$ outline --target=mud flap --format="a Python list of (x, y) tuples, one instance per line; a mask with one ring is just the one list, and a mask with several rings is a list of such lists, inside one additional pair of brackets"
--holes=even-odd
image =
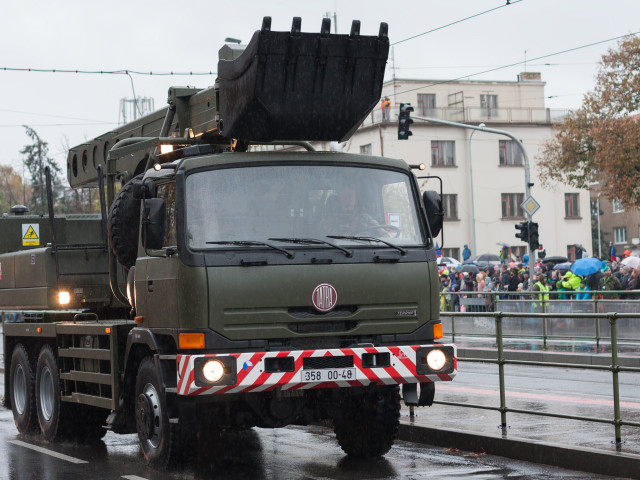
[(422, 382), (420, 385), (420, 392), (419, 397), (417, 391), (417, 384), (404, 384), (402, 387), (402, 394), (404, 402), (406, 406), (432, 406), (435, 394), (435, 384), (432, 382)]

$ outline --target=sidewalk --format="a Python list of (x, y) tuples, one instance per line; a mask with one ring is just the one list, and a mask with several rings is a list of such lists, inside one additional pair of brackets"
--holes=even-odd
[[(500, 413), (493, 410), (436, 404), (431, 407), (416, 408), (412, 418), (408, 407), (401, 409), (400, 439), (469, 451), (478, 454), (488, 453), (510, 458), (599, 474), (630, 478), (640, 478), (640, 427), (622, 426), (622, 445), (615, 445), (613, 425), (559, 418), (511, 413), (507, 415), (507, 428), (504, 434), (500, 426)], [(610, 353), (582, 353), (536, 350), (505, 349), (505, 358), (513, 360), (538, 361), (587, 365), (611, 365)], [(449, 383), (436, 385), (436, 401), (475, 404), (479, 403), (473, 394), (465, 394), (464, 388), (456, 387), (456, 379)], [(475, 346), (470, 346), (458, 347), (458, 358), (497, 359), (497, 349)], [(640, 368), (640, 354), (624, 353), (619, 356), (620, 365)], [(496, 408), (500, 403), (491, 399), (479, 402)], [(532, 400), (527, 409), (546, 409)], [(472, 363), (461, 360), (459, 364), (459, 373)], [(614, 417), (612, 411), (603, 418)], [(638, 378), (640, 374), (630, 373)], [(508, 399), (507, 408), (512, 403)]]

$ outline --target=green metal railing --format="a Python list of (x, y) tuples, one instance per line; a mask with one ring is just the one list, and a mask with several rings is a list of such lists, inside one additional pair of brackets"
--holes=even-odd
[[(622, 444), (621, 427), (626, 426), (640, 427), (640, 423), (622, 420), (620, 408), (619, 372), (631, 372), (640, 373), (640, 368), (621, 366), (618, 359), (618, 341), (617, 322), (621, 319), (640, 319), (640, 313), (579, 313), (554, 313), (476, 312), (463, 313), (457, 312), (441, 312), (442, 317), (451, 319), (452, 327), (456, 318), (465, 317), (480, 317), (493, 318), (495, 322), (495, 339), (497, 346), (497, 359), (458, 357), (459, 362), (493, 363), (498, 365), (500, 396), (500, 407), (483, 405), (442, 401), (433, 401), (439, 404), (499, 411), (501, 416), (501, 427), (506, 430), (507, 424), (507, 413), (515, 413), (610, 424), (615, 427), (615, 444)], [(505, 365), (518, 365), (556, 367), (576, 369), (610, 371), (612, 375), (613, 401), (613, 419), (561, 414), (557, 413), (519, 409), (508, 407), (506, 403), (506, 391), (504, 369)], [(515, 360), (505, 358), (504, 346), (503, 321), (504, 317), (513, 318), (539, 319), (544, 324), (548, 323), (550, 315), (555, 319), (574, 319), (578, 316), (585, 319), (594, 319), (597, 325), (602, 318), (607, 320), (610, 326), (609, 335), (611, 346), (611, 365), (582, 365), (565, 363)]]
[[(547, 314), (540, 323), (539, 333), (527, 332), (525, 336), (530, 339), (537, 339), (542, 341), (543, 348), (547, 349), (549, 340), (595, 341), (596, 347), (599, 349), (603, 340), (609, 340), (608, 335), (602, 333), (606, 313), (631, 313), (640, 312), (640, 300), (602, 299), (596, 295), (590, 300), (575, 300), (575, 292), (562, 292), (569, 298), (542, 300), (536, 298), (537, 294), (529, 292), (520, 293), (492, 292), (455, 292), (440, 294), (448, 299), (447, 305), (473, 313), (500, 311), (507, 316), (511, 313), (526, 313), (526, 318), (533, 317), (529, 313)], [(550, 331), (550, 324), (552, 325), (566, 313), (572, 313), (570, 319), (581, 318), (588, 313), (599, 313), (600, 320), (593, 323), (593, 329), (582, 333), (561, 334)], [(618, 336), (618, 341), (640, 344), (640, 321), (632, 328), (625, 326), (626, 336)], [(461, 334), (466, 337), (487, 337), (489, 334), (469, 331), (462, 332), (457, 329), (455, 317), (452, 317), (450, 334), (453, 342)], [(514, 334), (505, 333), (502, 338), (516, 338), (523, 337), (521, 332)], [(622, 294), (630, 292), (608, 292), (604, 295)], [(443, 309), (443, 314), (449, 313)]]

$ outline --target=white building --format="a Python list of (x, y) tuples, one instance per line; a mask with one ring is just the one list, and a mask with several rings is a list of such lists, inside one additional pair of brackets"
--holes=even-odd
[[(504, 136), (415, 120), (411, 128), (413, 135), (407, 140), (397, 140), (397, 116), (399, 103), (412, 103), (415, 115), (477, 125), (483, 123), (490, 128), (509, 131), (524, 144), (530, 163), (531, 195), (541, 206), (532, 219), (539, 224), (540, 241), (548, 254), (573, 257), (576, 244), (583, 245), (591, 256), (591, 226), (589, 192), (558, 184), (551, 191), (541, 187), (536, 166), (542, 144), (554, 135), (553, 122), (561, 120), (563, 112), (554, 112), (544, 106), (544, 86), (539, 73), (526, 72), (519, 75), (517, 81), (441, 81), (397, 79), (384, 83), (383, 94), (391, 99), (391, 110), (388, 120), (383, 119), (381, 107), (376, 107), (345, 146), (344, 151), (401, 158), (410, 164), (424, 163), (428, 168), (418, 176), (434, 175), (442, 178), (445, 209), (444, 255), (460, 258), (464, 243), (468, 244), (474, 255), (487, 252), (498, 253), (501, 244), (506, 243), (511, 247), (513, 256), (523, 256), (527, 245), (515, 237), (515, 225), (526, 220), (520, 204), (524, 201), (525, 187), (524, 161), (515, 142)], [(427, 189), (440, 189), (436, 180), (430, 180)]]

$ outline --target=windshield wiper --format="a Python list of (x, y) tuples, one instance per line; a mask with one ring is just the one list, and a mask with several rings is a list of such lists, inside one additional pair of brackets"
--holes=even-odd
[(259, 241), (247, 240), (242, 240), (226, 241), (214, 241), (206, 242), (206, 244), (223, 245), (246, 246), (265, 246), (280, 252), (287, 256), (287, 258), (293, 258), (294, 254), (286, 249), (279, 247), (269, 243)]
[(283, 238), (269, 238), (269, 240), (299, 244), (321, 244), (330, 246), (343, 252), (347, 258), (351, 258), (353, 255), (353, 253), (347, 249), (333, 243), (319, 239), (311, 238), (294, 238), (287, 237)]
[(325, 235), (329, 238), (350, 240), (363, 241), (375, 242), (382, 243), (386, 245), (399, 251), (402, 255), (406, 255), (407, 250), (401, 247), (381, 239), (375, 237), (361, 236), (337, 235)]

